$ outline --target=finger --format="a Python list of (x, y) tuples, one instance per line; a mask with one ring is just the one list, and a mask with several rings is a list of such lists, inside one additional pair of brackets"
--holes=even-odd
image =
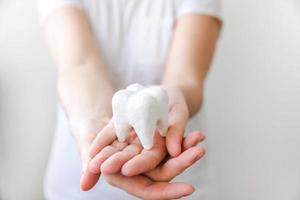
[(89, 160), (84, 158), (83, 161), (84, 159), (82, 170), (83, 171), (82, 174), (80, 181), (80, 186), (83, 191), (87, 191), (91, 189), (98, 181), (100, 177), (100, 173), (98, 174), (91, 173), (89, 170), (87, 170)]
[(100, 172), (99, 174), (95, 174), (87, 170), (82, 174), (80, 182), (80, 186), (83, 191), (87, 191), (91, 189), (91, 188), (95, 186), (98, 181), (100, 177)]
[(197, 145), (200, 142), (204, 141), (206, 139), (205, 135), (198, 131), (194, 131), (192, 132), (186, 136), (183, 142), (183, 151), (187, 150), (187, 149)]
[(101, 172), (105, 174), (111, 174), (119, 172), (122, 166), (129, 160), (140, 153), (142, 150), (142, 146), (137, 144), (132, 144), (128, 146), (121, 151), (116, 153), (110, 157), (102, 164), (101, 168)]
[(183, 183), (177, 183), (157, 182), (153, 182), (149, 179), (144, 176), (139, 176), (127, 177), (120, 174), (111, 175), (105, 176), (106, 180), (112, 185), (119, 188), (124, 190), (131, 194), (142, 199), (158, 199), (156, 200), (165, 199), (178, 199), (190, 195), (194, 192), (194, 188), (190, 185)]
[(91, 158), (95, 157), (105, 146), (107, 146), (113, 142), (116, 138), (115, 131), (113, 123), (113, 120), (111, 120), (97, 135), (93, 142), (92, 143), (89, 150), (90, 150), (90, 154), (89, 154)]
[(154, 145), (152, 149), (151, 150), (147, 150), (143, 149), (141, 153), (137, 155), (130, 160), (124, 164), (121, 170), (122, 174), (126, 176), (132, 176), (140, 174), (153, 169), (154, 168), (163, 160), (166, 155), (167, 152), (166, 152), (164, 139), (160, 136), (158, 132), (156, 132), (154, 139)]
[(185, 170), (191, 166), (197, 161), (204, 156), (205, 152), (205, 150), (201, 147), (196, 146), (188, 149), (181, 154), (177, 157), (169, 159), (166, 163), (152, 171), (146, 173), (147, 176), (152, 179), (158, 181), (169, 181), (180, 174)]
[(90, 173), (87, 169), (88, 163), (90, 161), (89, 152), (89, 146), (95, 137), (95, 134), (88, 134), (83, 137), (79, 138), (77, 138), (77, 144), (79, 148), (81, 156), (82, 166), (82, 171), (83, 171), (80, 182), (80, 186), (83, 191), (85, 191), (89, 190), (97, 183), (100, 176), (100, 174), (94, 174)]
[(188, 118), (188, 113), (187, 113), (182, 109), (176, 106), (174, 106), (170, 112), (169, 115), (169, 128), (167, 132), (166, 139), (166, 143), (167, 149), (169, 153), (172, 157), (174, 157), (178, 156), (181, 152), (182, 141), (186, 126), (186, 125)]
[(115, 141), (113, 144), (105, 147), (89, 162), (89, 166), (88, 167), (89, 171), (95, 174), (100, 173), (101, 166), (106, 159), (107, 159), (114, 154), (120, 151), (128, 145), (128, 144), (124, 142), (122, 143)]
[(182, 129), (175, 126), (171, 126), (173, 127), (169, 127), (166, 137), (166, 144), (169, 154), (173, 157), (174, 157), (178, 156), (181, 152), (181, 145), (183, 134), (184, 129), (183, 131)]

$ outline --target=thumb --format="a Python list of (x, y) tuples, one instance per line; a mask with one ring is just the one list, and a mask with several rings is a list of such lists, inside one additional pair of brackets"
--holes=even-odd
[(186, 126), (188, 119), (188, 111), (182, 107), (176, 105), (170, 110), (169, 115), (169, 126), (166, 137), (166, 143), (167, 149), (169, 153), (172, 157), (176, 157), (177, 156), (181, 153), (182, 149), (181, 150), (182, 145), (182, 141)]

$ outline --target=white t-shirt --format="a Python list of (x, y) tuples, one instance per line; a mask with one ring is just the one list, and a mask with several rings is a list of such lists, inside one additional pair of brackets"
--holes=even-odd
[[(177, 18), (184, 15), (196, 13), (220, 18), (220, 4), (219, 0), (39, 0), (39, 8), (41, 24), (56, 10), (65, 6), (75, 6), (85, 11), (88, 16), (103, 59), (110, 73), (111, 78), (115, 87), (120, 88), (125, 87), (131, 83), (137, 82), (145, 85), (159, 83), (164, 70), (164, 64), (173, 33), (173, 26)], [(45, 194), (48, 199), (62, 200), (73, 199), (71, 200), (84, 199), (101, 199), (118, 200), (133, 199), (133, 197), (122, 191), (107, 184), (103, 178), (98, 183), (95, 188), (88, 192), (82, 192), (79, 187), (79, 181), (81, 173), (81, 168), (79, 155), (69, 129), (66, 116), (60, 107), (56, 134), (46, 175), (45, 184)], [(193, 183), (197, 190), (190, 199), (212, 199), (213, 192), (213, 188), (209, 186), (213, 179), (213, 173), (211, 168), (207, 168), (205, 164), (207, 161), (203, 160), (177, 178), (177, 180)], [(188, 127), (189, 130), (199, 128), (199, 119), (196, 117)]]

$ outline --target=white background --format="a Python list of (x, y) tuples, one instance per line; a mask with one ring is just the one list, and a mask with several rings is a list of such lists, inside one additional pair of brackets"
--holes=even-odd
[[(217, 181), (215, 191), (218, 200), (300, 200), (300, 194), (300, 7), (300, 2), (296, 0), (226, 0), (223, 2), (225, 23), (213, 66), (206, 86), (206, 97), (203, 112), (203, 125), (211, 145), (208, 154), (215, 164)], [(35, 0), (0, 0), (0, 189), (0, 199), (9, 200), (42, 200), (42, 179), (54, 130), (56, 105), (55, 80), (55, 71), (45, 47), (37, 18)]]

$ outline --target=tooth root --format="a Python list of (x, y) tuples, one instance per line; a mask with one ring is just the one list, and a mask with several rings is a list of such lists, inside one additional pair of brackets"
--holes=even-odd
[(117, 137), (119, 142), (124, 142), (128, 136), (131, 130), (131, 126), (129, 125), (127, 121), (120, 119), (119, 120), (116, 116), (114, 119), (114, 123), (116, 134)]
[(156, 120), (158, 121), (157, 126), (157, 128), (159, 132), (162, 137), (165, 137), (167, 132), (168, 126), (168, 95), (166, 91), (163, 88), (155, 86), (156, 87), (149, 88), (147, 92), (156, 99), (157, 102), (160, 102), (157, 104), (152, 106), (154, 107), (150, 110), (152, 110), (156, 109)]
[(124, 142), (129, 134), (131, 130), (131, 126), (129, 124), (126, 116), (127, 110), (126, 105), (124, 105), (125, 101), (126, 103), (130, 95), (130, 92), (125, 90), (118, 90), (120, 91), (116, 92), (112, 99), (112, 105), (113, 117), (116, 134), (117, 137), (120, 142)]
[(138, 136), (141, 143), (144, 148), (145, 149), (149, 150), (150, 149), (153, 147), (155, 130), (156, 128), (156, 122), (153, 120), (147, 120), (143, 123), (138, 123), (134, 125), (133, 126), (137, 135)]

